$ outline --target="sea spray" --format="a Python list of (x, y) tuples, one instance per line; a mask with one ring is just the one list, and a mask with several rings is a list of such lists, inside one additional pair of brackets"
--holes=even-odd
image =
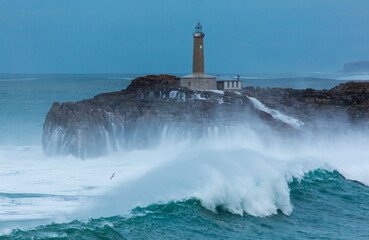
[[(71, 156), (63, 157), (46, 157), (42, 152), (41, 147), (0, 147), (0, 163), (3, 169), (0, 175), (0, 193), (15, 193), (22, 197), (9, 202), (9, 195), (2, 195), (1, 209), (3, 220), (18, 219), (47, 219), (54, 221), (61, 217), (65, 221), (70, 221), (76, 218), (83, 219), (129, 214), (131, 210), (138, 206), (146, 206), (157, 203), (164, 203), (197, 199), (207, 209), (217, 212), (219, 208), (238, 215), (247, 214), (260, 217), (276, 214), (278, 210), (287, 215), (293, 214), (293, 204), (290, 199), (290, 191), (288, 184), (295, 179), (302, 179), (306, 173), (317, 169), (336, 170), (349, 179), (359, 181), (368, 185), (369, 153), (366, 147), (369, 143), (368, 137), (360, 132), (337, 133), (333, 136), (325, 133), (307, 133), (288, 139), (271, 134), (266, 127), (263, 135), (253, 129), (241, 127), (230, 128), (220, 138), (216, 129), (209, 129), (209, 137), (199, 142), (185, 141), (177, 142), (163, 138), (158, 147), (151, 149), (119, 152), (95, 159), (81, 160)], [(21, 211), (11, 215), (5, 214), (21, 202), (25, 205)], [(28, 198), (23, 194), (39, 194)]]
[(165, 203), (171, 201), (181, 201), (193, 198), (199, 199), (203, 206), (215, 212), (217, 207), (221, 207), (233, 213), (243, 215), (244, 212), (257, 216), (267, 216), (276, 213), (278, 209), (287, 214), (291, 214), (292, 208), (289, 198), (289, 190), (283, 172), (278, 171), (271, 163), (258, 154), (251, 151), (237, 149), (221, 151), (201, 145), (202, 147), (190, 146), (180, 149), (172, 147), (172, 151), (177, 151), (173, 159), (162, 156), (165, 160), (140, 177), (133, 181), (122, 182), (117, 188), (98, 199), (93, 210), (89, 209), (87, 214), (95, 213), (91, 216), (108, 216), (120, 213), (126, 213), (131, 209), (137, 206), (146, 206), (153, 203)]
[[(120, 149), (103, 157), (81, 160), (72, 156), (45, 156), (40, 145), (42, 123), (53, 101), (66, 102), (87, 99), (99, 93), (121, 90), (125, 85), (120, 81), (102, 81), (103, 77), (83, 79), (79, 76), (44, 76), (44, 81), (5, 80), (3, 99), (2, 124), (0, 134), (0, 234), (11, 234), (0, 239), (15, 239), (74, 238), (78, 239), (125, 238), (179, 239), (188, 236), (194, 239), (277, 239), (367, 239), (369, 187), (345, 179), (354, 180), (369, 185), (368, 147), (369, 141), (367, 131), (357, 132), (347, 127), (349, 119), (338, 118), (337, 113), (330, 119), (320, 117), (319, 123), (335, 125), (336, 132), (318, 131), (305, 132), (306, 126), (313, 124), (302, 118), (305, 124), (300, 135), (296, 137), (278, 137), (262, 125), (261, 132), (243, 125), (235, 128), (228, 126), (220, 129), (205, 127), (209, 137), (195, 143), (179, 142), (175, 136), (181, 134), (168, 126), (160, 129), (160, 144), (155, 148), (135, 150)], [(305, 86), (329, 88), (338, 82), (315, 79), (307, 85), (299, 83), (301, 79), (282, 80), (273, 81), (276, 87), (286, 86), (284, 82), (288, 82), (288, 87)], [(259, 198), (267, 193), (281, 197), (278, 205), (265, 201), (256, 202), (262, 207), (260, 212), (257, 204), (242, 204), (240, 199)], [(293, 207), (290, 215), (279, 214), (259, 218), (250, 215), (262, 216), (262, 212), (273, 212), (275, 208), (288, 209), (283, 203)], [(130, 209), (122, 204), (135, 200), (139, 191), (140, 205), (148, 207)], [(178, 189), (194, 189), (193, 176), (198, 176), (195, 191), (179, 191), (175, 186), (170, 188), (164, 180), (173, 179), (172, 184), (178, 184)], [(102, 213), (115, 215), (104, 218), (98, 215), (97, 203), (110, 204), (110, 209), (102, 209)], [(114, 198), (114, 194), (130, 186), (138, 188), (131, 197), (128, 192)], [(121, 125), (112, 126), (114, 136), (117, 140), (121, 132), (130, 130)], [(153, 192), (140, 191), (140, 183), (148, 178), (146, 189), (153, 185)], [(281, 182), (270, 183), (269, 175), (257, 172), (260, 167)], [(248, 164), (243, 165), (241, 157), (232, 158), (236, 153), (245, 155)], [(9, 88), (9, 84), (31, 94), (22, 94)], [(271, 87), (270, 82), (257, 80), (253, 83)], [(207, 99), (207, 93), (203, 92), (196, 99), (203, 101)], [(254, 178), (263, 184), (246, 185)], [(161, 97), (169, 99), (169, 93), (160, 92)], [(188, 179), (192, 185), (179, 184)], [(252, 166), (253, 162), (261, 163), (259, 168)], [(89, 220), (84, 216), (97, 216)], [(261, 102), (271, 106), (260, 97)], [(215, 159), (206, 161), (204, 157)], [(309, 118), (315, 120), (315, 114)], [(276, 193), (268, 190), (274, 188)]]
[[(243, 215), (244, 213), (261, 217), (274, 214), (279, 210), (288, 215), (292, 213), (292, 205), (289, 198), (288, 182), (295, 178), (302, 178), (306, 172), (320, 168), (331, 170), (341, 168), (335, 163), (340, 163), (344, 167), (344, 161), (353, 149), (347, 151), (343, 148), (339, 151), (335, 150), (344, 140), (356, 136), (343, 136), (337, 140), (327, 139), (317, 135), (318, 144), (304, 140), (292, 144), (277, 137), (261, 138), (250, 130), (244, 130), (222, 139), (209, 139), (199, 144), (183, 143), (179, 145), (164, 142), (153, 152), (146, 152), (149, 156), (141, 155), (150, 166), (150, 170), (133, 180), (123, 181), (111, 192), (99, 198), (87, 212), (87, 216), (107, 216), (119, 213), (126, 213), (136, 206), (145, 206), (155, 203), (165, 203), (171, 201), (182, 201), (193, 198), (200, 200), (201, 204), (209, 210), (214, 211), (219, 207), (236, 214)], [(368, 153), (363, 151), (362, 154), (354, 154), (362, 161)], [(359, 145), (369, 142), (365, 137)], [(161, 158), (159, 162), (154, 156)], [(357, 179), (361, 176), (353, 174)], [(308, 149), (317, 149), (312, 152)]]

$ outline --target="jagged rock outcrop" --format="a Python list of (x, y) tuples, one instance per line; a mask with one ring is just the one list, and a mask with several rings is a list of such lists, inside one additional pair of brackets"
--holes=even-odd
[[(250, 121), (251, 116), (260, 118), (267, 122), (273, 122), (272, 126), (276, 128), (291, 128), (281, 121), (277, 121), (269, 114), (255, 109), (247, 97), (231, 92), (193, 91), (179, 86), (179, 79), (174, 76), (164, 75), (150, 75), (134, 79), (128, 89), (116, 92), (100, 94), (89, 100), (85, 100), (74, 103), (54, 103), (46, 117), (43, 129), (43, 146), (45, 153), (49, 155), (70, 154), (83, 158), (99, 156), (111, 151), (130, 148), (141, 148), (153, 146), (163, 138), (169, 138), (174, 140), (191, 138), (198, 139), (213, 133), (217, 134), (221, 131), (226, 131), (227, 127)], [(248, 111), (254, 111), (253, 115), (247, 114)]]
[(162, 139), (169, 139), (173, 141), (188, 139), (200, 139), (208, 136), (225, 134), (231, 127), (246, 124), (256, 129), (262, 123), (270, 127), (274, 131), (281, 133), (288, 134), (299, 131), (304, 124), (312, 119), (311, 114), (317, 114), (322, 112), (328, 116), (336, 114), (348, 114), (350, 119), (355, 122), (362, 121), (368, 118), (368, 87), (366, 83), (349, 83), (338, 86), (330, 90), (317, 91), (310, 89), (305, 90), (245, 88), (240, 92), (204, 91), (195, 91), (180, 87), (178, 77), (167, 75), (148, 75), (134, 80), (126, 90), (100, 94), (91, 99), (72, 103), (54, 103), (46, 117), (43, 129), (43, 147), (46, 154), (51, 155), (70, 154), (82, 158), (101, 156), (110, 151), (116, 151), (121, 149), (144, 148), (157, 145)]
[(316, 125), (323, 120), (326, 125), (330, 122), (340, 122), (342, 127), (345, 123), (354, 126), (367, 127), (369, 118), (369, 82), (349, 82), (340, 84), (329, 90), (325, 90), (303, 89), (303, 90), (275, 88), (259, 89), (261, 88), (248, 87), (243, 90), (243, 93), (249, 96), (255, 97), (268, 106), (274, 109), (278, 109), (288, 115), (295, 116), (302, 121), (311, 125)]

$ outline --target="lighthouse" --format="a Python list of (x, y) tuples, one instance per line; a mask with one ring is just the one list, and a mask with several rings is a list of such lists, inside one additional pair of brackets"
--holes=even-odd
[(195, 28), (195, 33), (193, 33), (194, 42), (193, 47), (193, 73), (204, 73), (204, 56), (203, 39), (205, 36), (205, 35), (202, 31), (202, 27), (199, 21)]
[(202, 27), (199, 21), (195, 27), (195, 31), (193, 34), (194, 41), (193, 42), (193, 59), (192, 74), (185, 76), (181, 77), (181, 86), (184, 87), (195, 90), (216, 90), (217, 88), (216, 77), (212, 76), (206, 75), (204, 69), (204, 43), (203, 38), (204, 40), (205, 35), (202, 31)]

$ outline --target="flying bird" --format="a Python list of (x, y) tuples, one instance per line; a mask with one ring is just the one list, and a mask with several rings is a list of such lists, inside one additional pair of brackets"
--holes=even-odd
[(115, 175), (115, 174), (114, 172), (110, 178), (111, 181), (112, 179)]

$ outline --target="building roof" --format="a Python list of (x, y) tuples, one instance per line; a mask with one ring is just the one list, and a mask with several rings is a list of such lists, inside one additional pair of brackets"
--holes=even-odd
[(236, 81), (238, 80), (237, 77), (226, 75), (218, 75), (216, 78), (217, 81)]
[(215, 76), (211, 76), (204, 73), (192, 73), (192, 74), (181, 77), (182, 78), (216, 78)]

